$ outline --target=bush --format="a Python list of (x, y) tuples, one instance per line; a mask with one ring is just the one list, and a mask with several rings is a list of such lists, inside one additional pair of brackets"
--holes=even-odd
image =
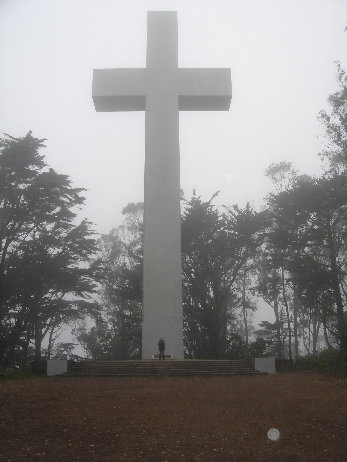
[(18, 369), (12, 369), (0, 368), (0, 380), (11, 379), (21, 379), (31, 377), (33, 376), (32, 372), (24, 370)]
[(40, 360), (35, 360), (31, 362), (31, 372), (36, 375), (45, 376), (47, 375), (47, 360), (45, 359), (38, 359)]
[(313, 370), (324, 373), (329, 374), (347, 376), (347, 353), (334, 349), (327, 349), (322, 351), (315, 355), (308, 355), (305, 357), (298, 358), (295, 362), (294, 368), (297, 370)]

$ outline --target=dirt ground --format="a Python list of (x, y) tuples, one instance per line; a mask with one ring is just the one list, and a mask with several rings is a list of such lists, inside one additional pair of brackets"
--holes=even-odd
[[(238, 461), (347, 461), (347, 381), (311, 373), (282, 373), (275, 376), (247, 376), (228, 378), (170, 377), (140, 378), (34, 378), (19, 380), (4, 380), (0, 382), (0, 461), (84, 461), (146, 461), (157, 462), (189, 461), (193, 462)], [(279, 430), (280, 438), (276, 441), (269, 440), (267, 433), (272, 427)]]

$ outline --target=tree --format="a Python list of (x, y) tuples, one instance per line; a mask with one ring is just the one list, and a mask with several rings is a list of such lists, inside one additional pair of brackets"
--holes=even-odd
[(264, 356), (267, 346), (267, 341), (260, 337), (258, 338), (257, 338), (250, 344), (248, 352), (251, 357), (255, 358)]
[(252, 326), (250, 322), (250, 314), (256, 310), (256, 305), (254, 301), (251, 297), (251, 286), (253, 282), (252, 275), (253, 277), (252, 270), (254, 269), (254, 265), (250, 262), (246, 262), (243, 267), (239, 280), (239, 285), (238, 289), (241, 293), (241, 297), (239, 299), (239, 305), (241, 309), (242, 323), (242, 329), (244, 336), (244, 340), (247, 352), (250, 345), (249, 339), (250, 333), (250, 329)]
[(74, 361), (79, 361), (84, 359), (80, 356), (73, 353), (74, 348), (79, 345), (78, 344), (70, 342), (59, 342), (55, 347), (53, 352), (52, 353), (53, 358), (56, 359), (66, 359)]
[[(268, 209), (268, 227), (266, 235), (265, 245), (262, 250), (262, 257), (258, 263), (259, 275), (259, 283), (258, 288), (260, 294), (263, 298), (274, 310), (277, 333), (277, 344), (280, 348), (281, 327), (280, 318), (284, 309), (288, 332), (288, 351), (289, 359), (292, 359), (292, 338), (294, 334), (294, 350), (297, 357), (298, 353), (297, 313), (295, 309), (293, 297), (294, 295), (288, 271), (288, 264), (292, 257), (294, 245), (296, 239), (297, 225), (297, 221), (292, 214), (288, 215), (284, 213), (280, 213), (277, 207), (276, 200), (278, 196), (291, 189), (298, 180), (297, 172), (292, 166), (290, 162), (272, 163), (266, 171), (266, 176), (272, 179), (276, 189), (276, 193), (272, 193), (267, 197)], [(277, 354), (280, 359), (280, 349)], [(291, 307), (293, 307), (293, 317), (291, 311)], [(294, 325), (294, 329), (292, 331), (292, 321)], [(290, 207), (290, 202), (286, 205)]]
[(100, 254), (98, 258), (101, 262), (102, 269), (100, 297), (100, 309), (93, 318), (95, 325), (88, 330), (84, 325), (75, 330), (77, 339), (92, 358), (101, 360), (122, 359), (137, 359), (141, 357), (142, 289), (143, 267), (143, 203), (130, 203), (123, 209), (124, 221), (120, 227), (101, 237), (99, 241)]
[[(298, 342), (297, 338), (298, 324), (297, 316), (299, 312), (307, 324), (309, 343), (312, 328), (312, 347), (315, 351), (320, 325), (322, 324), (327, 345), (329, 345), (328, 331), (332, 332), (336, 326), (338, 340), (343, 350), (347, 349), (347, 329), (345, 317), (345, 309), (347, 297), (346, 266), (346, 210), (347, 136), (347, 76), (341, 65), (337, 62), (337, 78), (340, 89), (329, 96), (330, 112), (320, 111), (319, 118), (325, 128), (326, 147), (320, 155), (327, 166), (327, 170), (322, 178), (298, 177), (288, 162), (273, 164), (268, 168), (266, 174), (273, 179), (277, 193), (270, 196), (270, 210), (274, 221), (273, 238), (277, 234), (281, 235), (281, 223), (284, 239), (279, 241), (282, 252), (278, 252), (282, 257), (279, 267), (282, 278), (282, 301), (286, 307), (290, 344), (291, 332), (289, 306), (289, 301), (285, 287), (291, 288), (292, 293), (295, 351), (298, 352)], [(271, 240), (273, 245), (277, 240)]]
[(263, 216), (253, 211), (248, 204), (244, 210), (236, 206), (226, 209), (224, 213), (219, 212), (212, 203), (214, 196), (208, 201), (204, 202), (194, 194), (190, 201), (186, 202), (182, 219), (182, 252), (183, 274), (184, 334), (186, 351), (189, 357), (216, 358), (223, 358), (228, 350), (230, 341), (230, 335), (234, 328), (236, 313), (237, 297), (235, 293), (236, 279), (241, 276), (242, 270), (244, 265), (261, 242), (261, 231), (263, 224)]
[(329, 96), (328, 101), (331, 107), (331, 112), (329, 113), (323, 110), (319, 113), (319, 119), (325, 127), (325, 134), (327, 142), (326, 146), (320, 155), (323, 160), (327, 161), (329, 169), (327, 173), (331, 175), (343, 173), (347, 171), (347, 78), (346, 73), (342, 68), (339, 62), (337, 62), (337, 80), (339, 84), (339, 90)]
[[(256, 343), (253, 347), (256, 351), (260, 349), (266, 345), (265, 352), (263, 349), (263, 354), (266, 356), (274, 356), (279, 359), (283, 359), (287, 355), (286, 347), (287, 329), (286, 329), (282, 318), (280, 316), (279, 320), (273, 323), (266, 321), (262, 321), (259, 326), (261, 328), (255, 331), (256, 339)], [(280, 323), (280, 329), (278, 329), (278, 322)], [(278, 332), (281, 332), (279, 337)]]
[(248, 347), (247, 346), (240, 335), (238, 333), (234, 332), (230, 332), (228, 335), (227, 340), (227, 348), (225, 353), (225, 357), (226, 359), (235, 360), (243, 359), (247, 355), (248, 351)]
[(273, 163), (267, 168), (265, 172), (265, 176), (269, 177), (272, 181), (277, 191), (278, 192), (286, 190), (292, 185), (295, 180), (297, 173), (293, 168), (291, 162), (282, 161), (278, 163)]
[[(275, 322), (272, 326), (272, 330), (274, 330), (276, 335), (276, 340), (271, 339), (271, 344), (276, 346), (275, 356), (279, 359), (283, 359), (284, 349), (282, 343), (282, 332), (284, 327), (283, 320), (283, 315), (280, 304), (281, 294), (281, 285), (282, 283), (281, 278), (278, 272), (278, 267), (275, 265), (271, 255), (264, 254), (257, 260), (258, 278), (256, 288), (257, 292), (269, 306), (273, 309), (275, 317)], [(256, 330), (254, 334), (258, 334)], [(265, 322), (264, 320), (261, 324)]]
[[(344, 308), (346, 304), (346, 261), (347, 249), (346, 245), (347, 227), (347, 178), (346, 174), (342, 174), (317, 179), (299, 178), (292, 188), (277, 195), (274, 199), (273, 205), (276, 209), (276, 213), (290, 222), (295, 223), (296, 237), (293, 241), (290, 270), (297, 273), (296, 281), (304, 271), (308, 272), (307, 265), (315, 269), (315, 277), (320, 277), (321, 287), (320, 291), (325, 300), (329, 293), (333, 298), (335, 306), (335, 314), (339, 339), (342, 349), (347, 349), (347, 342), (346, 323), (344, 315)], [(321, 319), (327, 320), (326, 313), (321, 308)], [(324, 277), (324, 284), (322, 284), (322, 277)], [(315, 293), (311, 289), (311, 294)]]
[[(330, 336), (337, 337), (335, 308), (334, 299), (331, 287), (330, 275), (323, 259), (314, 258), (308, 254), (295, 254), (289, 264), (289, 269), (294, 290), (294, 321), (300, 319), (299, 323), (296, 327), (297, 330), (300, 324), (307, 327), (308, 333), (308, 342), (307, 351), (311, 354), (311, 336), (312, 338), (312, 354), (316, 352), (320, 326), (323, 327), (324, 336), (326, 344), (330, 349)], [(296, 350), (296, 357), (299, 355)], [(305, 344), (305, 334), (303, 339)]]
[(48, 169), (39, 150), (44, 147), (43, 140), (35, 138), (29, 132), (24, 138), (14, 138), (8, 135), (0, 141), (0, 316), (1, 326), (0, 362), (14, 364), (19, 354), (20, 362), (25, 363), (29, 345), (34, 342), (36, 359), (40, 357), (42, 340), (50, 332), (66, 322), (82, 315), (83, 311), (93, 308), (94, 304), (88, 301), (88, 297), (95, 289), (94, 277), (97, 265), (88, 265), (89, 258), (96, 250), (96, 242), (92, 237), (91, 225), (86, 219), (75, 225), (76, 209), (81, 207), (84, 201), (81, 188), (73, 188), (68, 177), (57, 173), (52, 169)]

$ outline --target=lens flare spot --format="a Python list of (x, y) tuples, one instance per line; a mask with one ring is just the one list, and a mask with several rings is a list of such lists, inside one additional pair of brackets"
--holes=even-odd
[(280, 433), (278, 429), (274, 428), (271, 428), (267, 433), (268, 439), (271, 441), (278, 441), (280, 437)]

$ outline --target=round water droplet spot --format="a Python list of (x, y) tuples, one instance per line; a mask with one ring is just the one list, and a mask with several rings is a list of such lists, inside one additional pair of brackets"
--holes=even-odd
[(268, 439), (271, 441), (278, 441), (280, 437), (280, 433), (278, 429), (274, 428), (271, 428), (267, 433)]

